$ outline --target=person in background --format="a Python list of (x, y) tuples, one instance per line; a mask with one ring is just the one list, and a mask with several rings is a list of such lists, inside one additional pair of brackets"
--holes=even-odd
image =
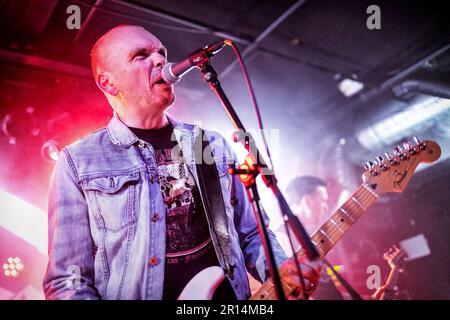
[[(288, 183), (286, 193), (288, 202), (293, 212), (303, 225), (309, 235), (310, 235), (324, 223), (330, 217), (329, 206), (329, 195), (326, 181), (317, 177), (311, 176), (297, 176)], [(336, 288), (331, 277), (327, 272), (327, 268), (323, 268), (320, 280), (320, 284), (311, 297), (312, 299), (323, 300), (341, 300), (342, 296)], [(273, 228), (273, 229), (282, 247), (289, 256), (293, 255), (283, 220)], [(296, 239), (292, 238), (293, 245), (297, 252), (300, 246)]]

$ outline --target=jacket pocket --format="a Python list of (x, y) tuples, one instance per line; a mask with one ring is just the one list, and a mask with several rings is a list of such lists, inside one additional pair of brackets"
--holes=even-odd
[(100, 177), (91, 179), (84, 182), (84, 189), (89, 194), (89, 198), (92, 202), (92, 206), (94, 213), (100, 220), (96, 219), (98, 226), (105, 229), (113, 232), (117, 232), (137, 222), (137, 189), (139, 178), (139, 174), (121, 175)]

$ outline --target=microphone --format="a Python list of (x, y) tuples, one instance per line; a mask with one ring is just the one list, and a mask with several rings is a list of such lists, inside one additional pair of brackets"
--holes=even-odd
[(167, 63), (162, 67), (161, 74), (157, 76), (155, 83), (160, 83), (165, 82), (170, 84), (174, 84), (180, 81), (183, 76), (190, 71), (195, 68), (199, 68), (200, 65), (204, 63), (210, 58), (223, 49), (224, 46), (231, 43), (231, 40), (225, 39), (206, 46), (192, 53), (185, 59), (180, 62), (176, 63)]

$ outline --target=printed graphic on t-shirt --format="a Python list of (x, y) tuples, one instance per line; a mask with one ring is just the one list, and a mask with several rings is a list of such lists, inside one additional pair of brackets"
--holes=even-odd
[(192, 176), (185, 163), (172, 160), (172, 149), (163, 149), (159, 150), (155, 150), (158, 167), (158, 172), (161, 191), (167, 208), (166, 229), (167, 244), (166, 255), (167, 258), (166, 263), (172, 263), (187, 262), (202, 256), (209, 249), (210, 237), (207, 222), (198, 189)]

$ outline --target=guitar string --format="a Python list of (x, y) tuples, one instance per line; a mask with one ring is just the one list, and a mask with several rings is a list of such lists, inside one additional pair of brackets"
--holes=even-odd
[[(353, 214), (353, 209), (347, 208), (347, 214), (353, 219), (352, 224), (356, 222), (365, 210), (370, 206), (373, 201), (368, 199), (370, 195), (376, 199), (374, 195), (367, 190), (365, 192), (367, 196), (356, 197), (357, 193), (364, 190), (364, 183), (353, 193), (351, 198), (348, 200), (336, 211), (331, 215), (334, 216), (345, 204), (349, 203), (349, 206), (359, 207), (361, 212), (356, 218)], [(262, 299), (260, 291), (264, 291), (265, 294), (263, 299), (272, 297), (275, 292), (275, 288), (272, 282), (268, 282), (262, 285), (255, 293), (255, 299), (257, 295)], [(361, 209), (359, 205), (351, 201), (353, 196), (359, 201), (363, 203), (365, 209)], [(285, 276), (290, 270), (286, 268), (281, 270), (280, 271), (280, 277)], [(298, 256), (305, 256), (305, 251), (301, 248), (298, 252)], [(339, 234), (343, 234), (336, 225), (332, 225), (331, 229), (332, 228), (336, 228), (335, 232), (339, 230)], [(318, 230), (314, 232), (311, 238), (319, 234), (319, 230), (323, 228), (319, 228)], [(332, 248), (334, 244), (333, 243), (331, 247), (323, 251), (327, 251)], [(332, 237), (331, 232), (324, 232)], [(284, 291), (287, 284), (282, 284)], [(338, 222), (336, 223), (342, 225), (346, 223), (341, 223)], [(347, 229), (351, 227), (350, 224)], [(269, 288), (264, 288), (267, 286)], [(348, 220), (348, 217), (345, 219)], [(329, 221), (328, 220), (324, 225)], [(320, 245), (316, 245), (317, 247)], [(365, 201), (369, 200), (368, 202)]]
[[(371, 205), (377, 198), (377, 197), (368, 190), (364, 190), (366, 183), (363, 183), (342, 206), (331, 215), (332, 218), (345, 204), (349, 203), (349, 206), (353, 205), (359, 207), (361, 213), (357, 215), (357, 217), (352, 216), (351, 213), (347, 212), (351, 217), (351, 218), (355, 218), (351, 225), (349, 225), (347, 229), (342, 232), (338, 228), (346, 223), (336, 223), (336, 225), (332, 224), (330, 228), (330, 232), (324, 232), (328, 235), (335, 232), (339, 232), (340, 235), (343, 235), (362, 215)], [(265, 294), (263, 299), (270, 298), (273, 294), (275, 292), (274, 287), (272, 282), (265, 282), (255, 293), (255, 299), (258, 295), (261, 297), (260, 291), (264, 291)], [(327, 224), (329, 220), (316, 231), (312, 234), (311, 238), (318, 234), (324, 225)], [(362, 209), (355, 201), (351, 201), (354, 196), (362, 205), (365, 202)], [(364, 195), (360, 198), (356, 198), (356, 195), (359, 191), (364, 191)], [(305, 256), (305, 251), (301, 248), (298, 252), (298, 256)], [(288, 269), (284, 270), (280, 270), (281, 277), (290, 271)], [(411, 161), (410, 165), (406, 168), (409, 170), (415, 162)], [(324, 251), (331, 250), (335, 243), (332, 243), (331, 247)], [(370, 195), (375, 199), (370, 200)], [(347, 211), (351, 211), (349, 207)], [(284, 291), (284, 284), (283, 289)]]
[[(273, 297), (275, 289), (272, 282), (268, 282), (268, 283), (264, 285), (254, 293), (261, 298), (262, 294), (264, 290), (264, 298), (268, 298)], [(279, 270), (281, 278), (285, 275), (291, 270), (285, 269)], [(359, 217), (354, 216), (353, 212), (348, 212), (348, 214), (355, 222)], [(298, 256), (303, 256), (306, 254), (302, 248), (298, 252)], [(351, 195), (355, 198), (358, 191), (363, 190), (361, 185), (356, 192)], [(312, 238), (319, 234), (319, 230), (323, 228), (319, 228), (316, 232), (315, 231), (311, 237)], [(329, 234), (330, 237), (335, 237), (331, 233), (331, 229), (325, 234)], [(364, 202), (369, 199), (364, 199), (361, 197), (360, 201), (366, 204), (369, 204)], [(348, 201), (351, 207), (351, 198), (343, 204), (346, 204)], [(353, 211), (353, 207), (351, 210), (348, 206), (346, 211)], [(338, 209), (332, 216), (333, 216), (340, 211)], [(343, 223), (337, 222), (339, 225), (343, 225)], [(353, 206), (357, 206), (354, 203)], [(346, 219), (349, 220), (348, 216)], [(283, 284), (283, 289), (285, 289), (284, 286)], [(319, 247), (318, 245), (315, 246)], [(328, 250), (323, 250), (326, 251)]]
[[(364, 187), (368, 185), (367, 183), (363, 183), (352, 195), (336, 212), (331, 215), (331, 219), (342, 208), (348, 203), (350, 203), (350, 205), (355, 204), (360, 207), (358, 203), (355, 203), (352, 198), (355, 197), (357, 201), (361, 202), (363, 206), (360, 211), (362, 213), (357, 213), (356, 219), (352, 223), (343, 233), (339, 228), (342, 224), (346, 226), (346, 223), (336, 223), (336, 225), (332, 224), (331, 227), (327, 225), (330, 220), (330, 219), (321, 226), (311, 237), (312, 238), (322, 230), (322, 227), (326, 225), (329, 229), (329, 233), (325, 231), (326, 236), (330, 236), (334, 241), (334, 237), (338, 232), (338, 235), (342, 235), (350, 228), (352, 224), (356, 222), (360, 217), (372, 204), (378, 197)], [(408, 160), (411, 160), (409, 164), (404, 167), (409, 171), (414, 164), (417, 159), (417, 156), (412, 159), (408, 157)], [(356, 194), (362, 191), (364, 192), (362, 198), (356, 197)], [(327, 249), (330, 250), (334, 245), (334, 243), (331, 243), (331, 247)], [(351, 213), (347, 212), (353, 219), (354, 217)], [(372, 196), (374, 200), (370, 200), (370, 196)], [(369, 201), (367, 202), (364, 204), (365, 201)], [(351, 211), (350, 209), (346, 211)]]
[[(353, 220), (351, 225), (349, 225), (347, 229), (342, 232), (339, 229), (338, 223), (335, 224), (337, 225), (331, 224), (333, 225), (329, 228), (336, 228), (335, 232), (339, 230), (339, 232), (342, 236), (362, 215), (372, 204), (378, 197), (377, 197), (368, 190), (365, 190), (366, 197), (364, 195), (359, 199), (356, 200), (363, 202), (369, 200), (369, 195), (375, 198), (372, 201), (368, 202), (364, 205), (364, 209), (360, 209), (361, 213)], [(274, 288), (272, 281), (264, 283), (257, 291), (251, 296), (253, 297), (254, 295), (256, 300), (258, 294), (264, 301), (265, 299), (273, 296), (273, 294), (275, 291), (275, 286)], [(355, 206), (357, 205), (354, 201), (350, 201), (358, 192), (364, 190), (365, 188), (366, 183), (363, 183), (352, 195), (343, 205), (339, 207), (339, 209), (334, 212), (331, 216), (332, 217), (347, 203), (351, 203), (353, 202)], [(302, 247), (297, 253), (298, 256), (305, 256), (305, 252)], [(285, 269), (281, 270), (280, 271), (280, 277), (282, 277), (287, 273), (290, 271), (288, 269), (284, 270)], [(311, 235), (311, 238), (318, 234), (322, 227), (321, 227)], [(411, 163), (407, 167), (408, 171), (414, 165), (414, 161), (411, 161)], [(260, 291), (264, 291), (265, 294), (263, 298), (260, 293)], [(332, 242), (332, 246), (327, 250), (331, 250), (333, 248), (334, 244)], [(324, 225), (329, 221), (331, 220), (326, 221)], [(285, 289), (283, 283), (283, 290)], [(418, 159), (416, 157), (414, 160)], [(367, 207), (365, 206), (368, 205)]]

